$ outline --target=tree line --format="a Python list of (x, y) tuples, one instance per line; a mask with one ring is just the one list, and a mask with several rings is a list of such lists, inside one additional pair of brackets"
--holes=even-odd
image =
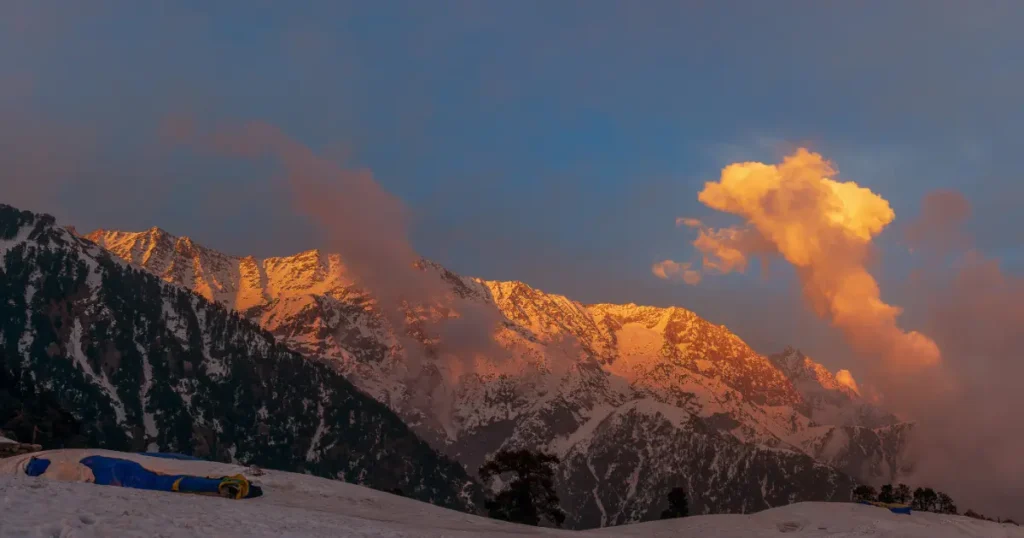
[(937, 491), (929, 487), (918, 487), (912, 491), (908, 485), (901, 483), (895, 486), (891, 484), (885, 484), (877, 492), (873, 486), (861, 485), (853, 490), (853, 500), (888, 503), (907, 504), (914, 510), (948, 514), (958, 514), (958, 510), (952, 498), (946, 493)]
[[(909, 505), (913, 510), (955, 515), (959, 514), (956, 504), (948, 494), (929, 487), (917, 487), (912, 492), (908, 485), (901, 483), (897, 485), (886, 484), (876, 491), (874, 487), (866, 485), (860, 485), (853, 490), (852, 495), (854, 501), (863, 501), (900, 504)], [(1017, 525), (1015, 521), (1009, 519), (989, 518), (969, 509), (963, 515), (972, 518)]]

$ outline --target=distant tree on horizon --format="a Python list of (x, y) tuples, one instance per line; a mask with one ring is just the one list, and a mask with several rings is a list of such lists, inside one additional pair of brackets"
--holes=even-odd
[(685, 490), (681, 487), (674, 487), (668, 494), (669, 508), (663, 511), (661, 515), (661, 519), (669, 519), (685, 517), (689, 516), (688, 499)]
[(939, 513), (956, 515), (958, 513), (957, 508), (950, 496), (943, 492), (938, 492), (937, 497), (937, 512)]
[(918, 487), (914, 491), (912, 503), (913, 510), (934, 512), (937, 511), (938, 503), (938, 496), (932, 488), (922, 488)]
[(897, 487), (894, 492), (894, 502), (902, 504), (907, 504), (911, 502), (912, 496), (909, 486), (903, 483), (899, 483)]
[(871, 486), (867, 485), (859, 485), (852, 492), (853, 501), (875, 501), (877, 496), (875, 489)]
[(886, 503), (910, 504), (911, 508), (918, 511), (924, 511), (947, 514), (957, 514), (958, 510), (952, 498), (947, 494), (928, 487), (917, 487), (911, 495), (909, 486), (902, 483), (895, 487), (891, 484), (882, 485), (876, 496), (874, 488), (866, 485), (859, 486), (853, 490), (853, 497), (855, 501), (876, 501)]
[(565, 514), (559, 505), (559, 499), (554, 490), (554, 468), (560, 462), (556, 456), (525, 450), (501, 450), (480, 469), (480, 477), (486, 485), (492, 478), (505, 474), (512, 474), (511, 479), (500, 493), (485, 502), (489, 517), (529, 525), (538, 526), (545, 521), (560, 527), (565, 519)]
[(880, 489), (877, 499), (879, 502), (888, 503), (895, 503), (895, 496), (894, 489), (892, 484), (884, 484)]

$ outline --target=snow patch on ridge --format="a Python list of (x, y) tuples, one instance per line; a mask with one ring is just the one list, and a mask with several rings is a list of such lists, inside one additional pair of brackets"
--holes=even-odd
[(105, 372), (95, 373), (90, 365), (81, 347), (82, 327), (79, 319), (75, 317), (70, 338), (70, 350), (74, 361), (83, 374), (93, 379), (104, 391), (110, 399), (116, 415), (117, 423), (120, 425), (126, 423), (126, 414), (124, 406), (116, 390), (107, 377)]
[[(23, 225), (18, 231), (12, 239), (0, 239), (0, 262), (2, 262), (7, 252), (27, 241), (35, 225)], [(0, 264), (0, 269), (2, 269), (2, 264)]]

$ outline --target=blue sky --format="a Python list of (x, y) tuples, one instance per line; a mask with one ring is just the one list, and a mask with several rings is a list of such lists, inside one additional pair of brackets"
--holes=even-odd
[(769, 278), (730, 274), (692, 287), (660, 281), (649, 273), (652, 261), (695, 257), (688, 232), (672, 225), (679, 215), (718, 219), (696, 201), (702, 184), (733, 160), (774, 159), (793, 144), (808, 144), (834, 161), (841, 175), (879, 192), (892, 203), (898, 219), (881, 238), (878, 272), (885, 292), (897, 298), (914, 261), (899, 242), (899, 227), (915, 215), (921, 196), (936, 188), (958, 188), (974, 203), (978, 246), (1019, 272), (1024, 238), (1016, 210), (1024, 196), (1017, 160), (1024, 121), (1024, 4), (1013, 1), (717, 2), (487, 1), (274, 2), (0, 2), (0, 167), (1, 199), (58, 215), (81, 228), (145, 229), (154, 224), (233, 254), (277, 255), (317, 246), (317, 229), (295, 210), (267, 163), (231, 161), (162, 148), (156, 133), (167, 115), (186, 112), (207, 120), (262, 120), (276, 125), (308, 146), (345, 154), (350, 165), (371, 168), (380, 183), (406, 202), (413, 216), (411, 236), (418, 251), (464, 274), (523, 281), (588, 302), (630, 302), (685, 306), (734, 329), (766, 353), (791, 342), (819, 354), (839, 354), (832, 330), (803, 309), (791, 274), (780, 266)]

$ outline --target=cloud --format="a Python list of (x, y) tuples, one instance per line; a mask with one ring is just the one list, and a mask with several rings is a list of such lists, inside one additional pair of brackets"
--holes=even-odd
[(677, 227), (681, 227), (683, 226), (693, 228), (700, 228), (704, 226), (701, 220), (694, 218), (682, 217), (678, 217), (675, 222)]
[[(956, 191), (935, 191), (924, 197), (920, 214), (904, 230), (904, 238), (924, 262), (910, 291), (928, 314), (924, 334), (902, 328), (897, 321), (903, 309), (883, 301), (877, 281), (867, 269), (875, 238), (896, 218), (887, 200), (856, 183), (835, 181), (836, 169), (820, 155), (801, 149), (774, 165), (752, 162), (727, 165), (718, 181), (707, 182), (698, 199), (708, 207), (743, 218), (743, 225), (720, 229), (701, 227), (695, 245), (704, 256), (703, 273), (744, 272), (752, 256), (783, 259), (796, 269), (804, 298), (813, 311), (841, 330), (869, 379), (863, 388), (848, 370), (839, 370), (835, 378), (845, 386), (917, 423), (907, 456), (914, 468), (898, 479), (918, 485), (931, 485), (949, 492), (962, 506), (1019, 518), (1024, 499), (1024, 429), (1015, 411), (1024, 407), (1024, 394), (1018, 387), (1024, 376), (1024, 330), (1024, 278), (1005, 272), (999, 262), (974, 250), (973, 238), (963, 229), (972, 213), (968, 200)], [(674, 261), (654, 273), (660, 277), (686, 264)], [(953, 266), (934, 264), (935, 256), (956, 260)]]
[(702, 264), (705, 271), (723, 274), (734, 272), (745, 273), (749, 262), (749, 257), (755, 255), (767, 258), (778, 253), (773, 245), (765, 239), (755, 230), (748, 228), (733, 227), (723, 229), (701, 228), (698, 237), (693, 244), (703, 255)]
[[(270, 124), (254, 122), (204, 129), (193, 117), (173, 117), (164, 122), (161, 132), (165, 139), (221, 155), (249, 159), (271, 158), (283, 168), (285, 182), (297, 208), (315, 221), (323, 233), (330, 251), (340, 254), (348, 275), (377, 301), (378, 308), (396, 330), (415, 369), (419, 362), (419, 353), (450, 355), (458, 361), (453, 375), (472, 370), (478, 359), (500, 361), (509, 353), (493, 339), (502, 321), (500, 312), (455, 295), (447, 282), (430, 267), (424, 265), (410, 243), (408, 225), (409, 215), (404, 203), (380, 185), (369, 170), (347, 168), (337, 161), (313, 151)], [(429, 342), (426, 350), (408, 337), (414, 332)]]
[(744, 225), (724, 229), (702, 228), (694, 246), (704, 254), (704, 272), (728, 273), (745, 271), (750, 257), (782, 258), (796, 268), (805, 299), (817, 314), (838, 327), (857, 350), (881, 358), (879, 365), (890, 371), (937, 364), (940, 360), (939, 347), (921, 332), (903, 330), (896, 321), (902, 309), (883, 302), (877, 280), (866, 270), (873, 240), (896, 216), (886, 199), (852, 182), (839, 182), (832, 179), (838, 172), (819, 154), (800, 148), (777, 165), (749, 162), (731, 164), (723, 169), (719, 181), (706, 183), (697, 199), (710, 208), (744, 218)]
[(698, 284), (701, 280), (702, 276), (700, 272), (691, 268), (692, 263), (681, 263), (670, 260), (663, 260), (652, 265), (652, 273), (659, 278), (666, 280), (681, 279), (687, 284), (694, 285)]
[(857, 383), (849, 370), (841, 369), (836, 372), (835, 377), (837, 382), (858, 394), (860, 394), (860, 390)]
[[(908, 236), (914, 240), (923, 264), (913, 292), (920, 298), (928, 318), (926, 326), (943, 350), (942, 369), (906, 378), (878, 378), (887, 405), (903, 410), (918, 422), (913, 448), (914, 472), (910, 479), (920, 483), (934, 483), (949, 491), (961, 506), (1018, 518), (1024, 516), (1024, 459), (1024, 429), (1015, 411), (1024, 407), (1024, 393), (1018, 388), (1024, 373), (1024, 341), (1024, 278), (1005, 271), (999, 262), (977, 251), (974, 240), (964, 229), (972, 212), (970, 202), (956, 191), (935, 191), (923, 197), (920, 215), (908, 226)], [(954, 259), (952, 265), (933, 263), (937, 256)]]

